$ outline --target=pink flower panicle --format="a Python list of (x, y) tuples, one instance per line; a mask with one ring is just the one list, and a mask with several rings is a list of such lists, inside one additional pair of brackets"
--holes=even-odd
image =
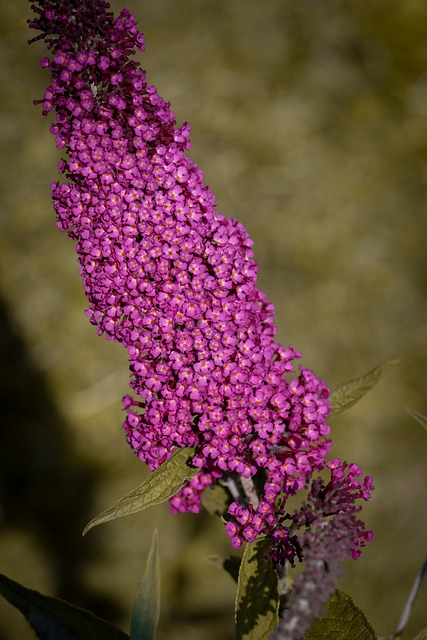
[(100, 334), (125, 346), (130, 357), (131, 387), (136, 395), (123, 398), (127, 415), (124, 426), (129, 444), (152, 471), (169, 458), (176, 448), (189, 446), (197, 448), (192, 463), (201, 470), (171, 501), (172, 511), (200, 511), (202, 491), (220, 479), (241, 478), (257, 482), (259, 503), (252, 503), (244, 496), (230, 504), (226, 529), (235, 547), (263, 532), (273, 537), (283, 559), (289, 555), (288, 531), (279, 520), (287, 498), (307, 485), (313, 473), (322, 468), (330, 446), (327, 418), (329, 410), (328, 389), (308, 368), (294, 374), (294, 361), (301, 353), (275, 343), (274, 307), (257, 287), (257, 266), (251, 248), (253, 244), (242, 224), (217, 213), (213, 195), (196, 164), (185, 155), (190, 146), (188, 122), (177, 128), (175, 115), (153, 86), (148, 86), (145, 73), (131, 56), (145, 45), (133, 16), (125, 9), (115, 19), (104, 0), (39, 0), (31, 27), (40, 30), (52, 55), (41, 62), (53, 76), (42, 101), (44, 115), (54, 110), (57, 120), (50, 126), (58, 147), (67, 155), (58, 165), (66, 181), (52, 183), (51, 190), (59, 228), (77, 241), (77, 253), (89, 306), (87, 315)]

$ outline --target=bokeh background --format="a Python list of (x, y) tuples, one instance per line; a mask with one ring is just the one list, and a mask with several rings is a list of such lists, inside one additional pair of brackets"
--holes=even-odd
[[(260, 266), (259, 284), (277, 307), (278, 340), (302, 349), (303, 363), (332, 384), (354, 377), (394, 357), (402, 360), (355, 408), (331, 420), (335, 455), (355, 461), (375, 479), (376, 493), (363, 514), (376, 536), (358, 562), (349, 561), (341, 585), (367, 613), (379, 635), (392, 633), (412, 582), (426, 554), (427, 512), (426, 468), (427, 434), (403, 409), (407, 405), (427, 414), (426, 234), (427, 230), (427, 4), (422, 0), (327, 0), (197, 0), (132, 0), (112, 3), (115, 9), (126, 6), (134, 12), (147, 39), (143, 65), (162, 96), (170, 100), (179, 120), (192, 123), (192, 158), (201, 166), (223, 213), (238, 218), (249, 230)], [(166, 506), (97, 528), (83, 539), (79, 533), (89, 519), (143, 480), (146, 470), (127, 447), (122, 429), (121, 397), (128, 389), (127, 355), (119, 346), (99, 338), (84, 316), (85, 303), (72, 241), (56, 230), (48, 185), (56, 176), (57, 153), (45, 119), (31, 101), (42, 96), (48, 78), (37, 62), (46, 53), (42, 43), (27, 47), (29, 2), (1, 0), (0, 23), (1, 120), (0, 225), (0, 571), (35, 589), (71, 600), (128, 630), (133, 595), (140, 580), (153, 528), (159, 527), (163, 578), (163, 605), (159, 640), (232, 640), (234, 586), (230, 578), (205, 562), (205, 556), (230, 551), (221, 523), (206, 516), (171, 516)], [(0, 601), (0, 640), (29, 640), (34, 637), (17, 611)], [(407, 638), (427, 622), (425, 586), (415, 607)]]

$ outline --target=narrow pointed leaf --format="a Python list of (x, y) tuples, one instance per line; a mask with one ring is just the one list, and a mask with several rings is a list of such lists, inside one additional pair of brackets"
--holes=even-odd
[(427, 416), (415, 410), (410, 408), (406, 408), (406, 411), (422, 426), (427, 430)]
[(160, 611), (160, 568), (158, 538), (157, 530), (154, 531), (150, 550), (147, 559), (144, 575), (137, 592), (132, 616), (131, 627), (131, 640), (155, 640)]
[(335, 415), (349, 408), (358, 402), (381, 378), (384, 374), (399, 363), (399, 360), (392, 360), (373, 369), (363, 376), (347, 382), (337, 384), (332, 387), (330, 396), (331, 408), (330, 415)]
[(318, 617), (304, 636), (304, 640), (376, 640), (377, 636), (361, 610), (355, 605), (353, 601), (348, 595), (341, 591), (337, 590), (329, 599), (326, 605), (326, 614)]
[(402, 636), (405, 630), (409, 620), (415, 601), (417, 597), (423, 581), (427, 573), (427, 558), (423, 564), (415, 579), (402, 612), (398, 624), (394, 637), (398, 638)]
[(260, 538), (253, 543), (246, 545), (239, 572), (235, 611), (236, 629), (236, 640), (265, 640), (276, 627), (278, 623), (279, 597), (278, 590), (278, 578), (271, 561), (265, 558), (267, 548), (265, 538)]
[(217, 555), (209, 556), (206, 559), (211, 565), (222, 569), (226, 571), (237, 584), (238, 580), (240, 566), (242, 559), (237, 556), (232, 556), (224, 557)]
[(90, 521), (83, 531), (83, 536), (92, 528), (102, 523), (135, 513), (163, 502), (175, 495), (184, 484), (198, 473), (199, 469), (187, 465), (194, 452), (193, 448), (188, 447), (177, 450), (168, 461), (164, 463), (157, 469), (140, 485)]
[(92, 640), (97, 637), (103, 640), (129, 640), (129, 636), (121, 630), (115, 627), (106, 621), (97, 617), (91, 613), (62, 600), (47, 596), (26, 587), (0, 573), (0, 594), (13, 606), (23, 614), (40, 640)]
[(425, 627), (412, 639), (415, 640), (426, 640), (427, 638), (427, 627)]

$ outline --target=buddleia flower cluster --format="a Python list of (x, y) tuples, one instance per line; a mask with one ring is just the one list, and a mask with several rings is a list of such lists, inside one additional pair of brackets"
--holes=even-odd
[[(172, 511), (200, 511), (203, 492), (213, 484), (222, 484), (230, 493), (225, 530), (236, 548), (262, 534), (271, 540), (270, 557), (278, 564), (314, 552), (310, 533), (329, 512), (315, 476), (324, 466), (331, 443), (328, 437), (329, 389), (310, 369), (294, 367), (300, 353), (275, 341), (274, 307), (257, 287), (257, 267), (250, 238), (242, 224), (217, 212), (214, 197), (197, 165), (186, 156), (191, 143), (189, 123), (178, 126), (169, 104), (160, 97), (133, 55), (144, 50), (144, 40), (132, 15), (125, 9), (115, 18), (104, 0), (39, 0), (30, 26), (42, 32), (32, 40), (44, 39), (51, 54), (40, 62), (53, 78), (41, 101), (44, 114), (55, 113), (51, 131), (65, 156), (59, 163), (60, 180), (50, 186), (59, 228), (75, 240), (80, 270), (89, 305), (86, 313), (100, 335), (124, 345), (129, 355), (132, 394), (124, 398), (126, 438), (138, 457), (153, 470), (169, 459), (176, 448), (193, 447), (196, 451), (190, 463), (200, 470), (170, 501)], [(349, 493), (342, 479), (349, 477), (347, 464), (335, 463), (333, 472), (334, 512), (341, 523), (337, 530), (351, 531), (345, 546), (346, 553), (356, 555), (370, 535), (346, 512)], [(287, 514), (286, 499), (314, 482), (311, 499), (317, 507)], [(370, 479), (361, 484), (353, 473), (352, 510), (355, 498), (369, 498)]]

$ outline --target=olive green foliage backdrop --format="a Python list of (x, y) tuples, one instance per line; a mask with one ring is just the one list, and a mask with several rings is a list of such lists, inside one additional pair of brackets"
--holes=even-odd
[[(425, 555), (427, 434), (403, 410), (407, 405), (427, 414), (426, 234), (427, 86), (427, 4), (423, 1), (295, 0), (132, 0), (125, 6), (134, 11), (147, 39), (143, 65), (162, 96), (170, 100), (179, 120), (192, 122), (193, 158), (200, 165), (217, 198), (219, 211), (242, 221), (251, 233), (260, 267), (259, 283), (277, 307), (278, 340), (302, 349), (304, 363), (331, 384), (354, 377), (391, 358), (402, 357), (402, 363), (350, 412), (331, 421), (335, 455), (358, 462), (375, 480), (377, 491), (363, 514), (376, 536), (358, 562), (348, 561), (341, 587), (353, 595), (379, 633), (392, 633), (409, 587)], [(27, 585), (91, 609), (128, 630), (132, 599), (142, 572), (153, 528), (159, 526), (163, 577), (163, 605), (160, 640), (232, 640), (234, 586), (229, 577), (204, 562), (207, 555), (231, 550), (221, 524), (204, 516), (172, 516), (165, 506), (98, 528), (82, 539), (80, 533), (86, 521), (140, 482), (147, 471), (127, 447), (122, 429), (121, 397), (128, 389), (127, 355), (121, 347), (98, 337), (83, 314), (85, 303), (72, 241), (56, 230), (48, 186), (56, 177), (57, 153), (45, 119), (31, 101), (42, 96), (49, 76), (37, 64), (46, 51), (41, 43), (27, 47), (29, 6), (26, 0), (2, 1), (0, 10), (1, 48), (0, 294), (1, 412), (0, 445), (0, 571)], [(0, 640), (26, 640), (34, 637), (17, 612), (0, 602)], [(411, 632), (424, 624), (425, 587), (416, 606)]]

